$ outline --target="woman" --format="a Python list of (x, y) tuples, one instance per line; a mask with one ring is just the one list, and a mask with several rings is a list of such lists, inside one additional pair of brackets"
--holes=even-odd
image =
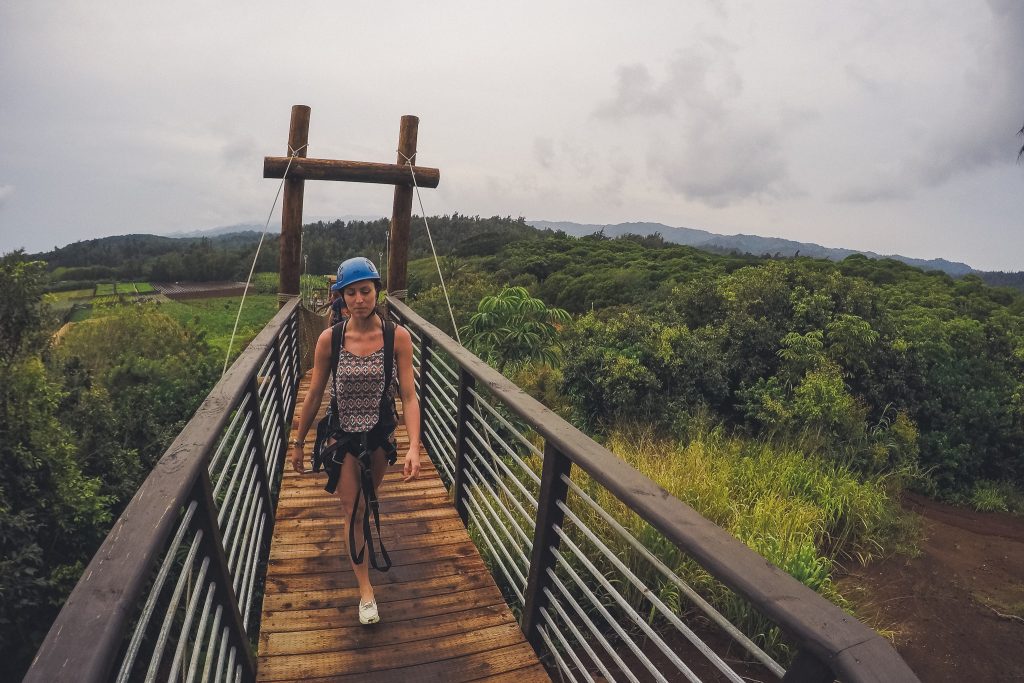
[[(353, 553), (365, 546), (362, 526), (351, 521), (364, 519), (365, 496), (360, 496), (361, 473), (358, 457), (364, 446), (369, 453), (374, 491), (379, 487), (389, 463), (395, 462), (396, 452), (392, 436), (395, 425), (392, 411), (383, 407), (391, 406), (396, 374), (409, 437), (409, 446), (404, 461), (404, 481), (409, 482), (418, 476), (420, 469), (420, 410), (415, 391), (412, 341), (409, 332), (399, 325), (394, 328), (394, 356), (392, 378), (385, 382), (384, 318), (377, 313), (377, 302), (381, 284), (379, 272), (369, 259), (358, 257), (344, 261), (339, 267), (337, 281), (331, 290), (340, 292), (349, 314), (341, 344), (331, 393), (337, 404), (341, 431), (337, 433), (337, 450), (325, 466), (341, 469), (330, 474), (327, 490), (331, 491), (330, 482), (338, 481), (337, 492), (349, 530), (348, 537), (355, 540), (348, 555), (360, 589), (359, 618), (363, 625), (380, 621), (366, 556), (357, 562)], [(309, 430), (319, 410), (325, 387), (331, 379), (332, 331), (331, 327), (318, 336), (309, 390), (302, 405), (296, 440), (291, 442), (290, 460), (294, 470), (300, 474), (305, 472), (304, 444)], [(392, 395), (381, 398), (386, 389)], [(360, 508), (353, 510), (358, 499)]]

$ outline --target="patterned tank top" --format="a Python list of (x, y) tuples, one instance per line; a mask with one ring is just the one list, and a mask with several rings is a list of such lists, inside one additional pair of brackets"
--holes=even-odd
[[(341, 428), (348, 432), (368, 432), (379, 422), (382, 393), (384, 389), (384, 350), (381, 349), (367, 356), (360, 356), (352, 353), (342, 347), (339, 351), (336, 375), (336, 395), (334, 383), (331, 383), (331, 394), (338, 404)], [(395, 377), (398, 365), (393, 363), (392, 376), (387, 398), (390, 403), (395, 397), (397, 384)]]

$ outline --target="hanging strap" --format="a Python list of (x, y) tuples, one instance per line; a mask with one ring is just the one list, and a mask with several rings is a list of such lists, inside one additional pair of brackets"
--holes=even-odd
[(381, 398), (381, 404), (379, 420), (383, 419), (385, 415), (385, 411), (393, 407), (389, 399), (389, 390), (393, 381), (394, 355), (395, 326), (393, 322), (380, 316), (383, 325), (384, 357), (384, 376), (385, 380)]
[(346, 318), (332, 327), (331, 366), (333, 390), (330, 407), (331, 412), (336, 416), (338, 415), (337, 399), (337, 367), (340, 354), (340, 350), (343, 344), (347, 326), (348, 318)]
[[(374, 487), (367, 434), (362, 435), (362, 449), (357, 459), (360, 470), (360, 483), (349, 523), (349, 543), (350, 557), (355, 565), (363, 564), (364, 551), (369, 550), (369, 560), (372, 567), (378, 571), (385, 572), (391, 568), (392, 562), (381, 538), (379, 514), (379, 504)], [(355, 549), (354, 527), (356, 523), (356, 514), (361, 497), (365, 502), (364, 513), (362, 522), (364, 543), (357, 553)], [(372, 514), (379, 544), (383, 566), (377, 561), (370, 520)]]
[[(381, 538), (379, 514), (379, 504), (374, 485), (368, 439), (368, 432), (361, 435), (361, 450), (357, 458), (360, 475), (360, 482), (349, 522), (349, 548), (352, 561), (357, 565), (362, 564), (365, 552), (369, 549), (369, 560), (372, 567), (378, 571), (385, 572), (391, 568), (392, 562)], [(390, 407), (388, 396), (392, 380), (394, 361), (394, 342), (395, 330), (394, 323), (379, 315), (382, 324), (384, 343), (384, 385), (379, 408), (378, 425), (384, 419), (386, 412)], [(360, 499), (364, 499), (365, 505), (362, 523), (364, 543), (357, 553), (355, 549), (354, 527)], [(378, 563), (370, 520), (372, 514), (383, 564)], [(342, 329), (342, 344), (344, 334)]]

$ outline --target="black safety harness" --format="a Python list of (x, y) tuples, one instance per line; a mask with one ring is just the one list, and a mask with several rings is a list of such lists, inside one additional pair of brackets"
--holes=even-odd
[[(350, 557), (356, 565), (363, 563), (364, 551), (369, 547), (369, 560), (374, 569), (387, 572), (392, 565), (389, 555), (380, 537), (379, 506), (373, 480), (369, 439), (370, 432), (352, 433), (341, 430), (337, 399), (337, 365), (345, 334), (348, 318), (332, 326), (331, 368), (334, 390), (329, 410), (318, 424), (312, 459), (314, 473), (324, 468), (328, 474), (327, 491), (335, 492), (340, 476), (342, 462), (348, 453), (355, 453), (358, 447), (357, 461), (360, 473), (360, 482), (348, 527)], [(378, 422), (374, 429), (398, 423), (393, 401), (389, 397), (394, 364), (394, 323), (381, 317), (384, 340), (384, 386), (380, 403)], [(354, 527), (360, 499), (366, 502), (362, 521), (364, 544), (357, 553), (355, 547)], [(382, 564), (378, 563), (371, 532), (370, 514), (376, 527)], [(398, 455), (392, 443), (387, 452), (389, 465), (395, 462)]]

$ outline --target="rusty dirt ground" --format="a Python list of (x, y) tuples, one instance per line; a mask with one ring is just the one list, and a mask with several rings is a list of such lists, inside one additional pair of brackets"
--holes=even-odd
[(855, 603), (858, 613), (876, 626), (892, 632), (897, 649), (924, 683), (966, 681), (973, 683), (1024, 681), (1024, 518), (998, 513), (983, 513), (957, 508), (910, 494), (905, 498), (904, 507), (920, 516), (922, 535), (918, 557), (897, 557), (853, 570), (839, 582), (842, 591)]

